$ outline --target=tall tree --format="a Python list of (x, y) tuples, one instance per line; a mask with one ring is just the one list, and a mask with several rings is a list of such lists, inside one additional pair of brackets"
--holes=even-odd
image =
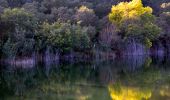
[(112, 6), (112, 10), (110, 14), (109, 15), (109, 20), (115, 24), (116, 24), (119, 29), (120, 30), (123, 37), (127, 39), (129, 39), (133, 41), (138, 41), (143, 43), (146, 44), (147, 47), (151, 47), (152, 45), (152, 41), (158, 37), (160, 30), (160, 28), (156, 25), (155, 21), (155, 17), (152, 13), (152, 8), (148, 7), (144, 7), (141, 0), (133, 0), (130, 2), (120, 2), (118, 5)]
[(76, 15), (75, 16), (76, 20), (80, 25), (87, 26), (92, 25), (90, 26), (95, 26), (96, 23), (98, 18), (95, 14), (94, 10), (92, 9), (90, 9), (85, 6), (81, 6), (77, 11)]
[(4, 54), (9, 57), (14, 57), (18, 54), (25, 55), (27, 55), (33, 52), (34, 48), (34, 37), (37, 27), (37, 22), (35, 18), (31, 14), (27, 12), (23, 9), (17, 8), (13, 8), (15, 9), (5, 9), (5, 10), (1, 17), (4, 23), (8, 23), (8, 26), (6, 26), (10, 28), (8, 30), (5, 34), (7, 35), (7, 38), (4, 44), (3, 49)]

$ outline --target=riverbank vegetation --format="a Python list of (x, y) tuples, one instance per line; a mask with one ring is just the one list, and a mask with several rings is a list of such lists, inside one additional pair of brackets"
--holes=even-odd
[(59, 58), (65, 55), (74, 56), (79, 52), (78, 54), (82, 54), (88, 57), (93, 57), (98, 58), (111, 55), (111, 59), (114, 55), (119, 56), (128, 54), (133, 55), (150, 54), (152, 51), (152, 54), (169, 54), (170, 50), (169, 40), (170, 36), (170, 2), (167, 0), (162, 1), (158, 0), (131, 0), (133, 1), (125, 0), (11, 0), (0, 0), (0, 54), (1, 58), (31, 57), (37, 55), (47, 55), (51, 54), (58, 58)]

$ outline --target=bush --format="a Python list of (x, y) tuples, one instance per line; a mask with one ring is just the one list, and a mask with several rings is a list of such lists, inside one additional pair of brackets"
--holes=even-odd
[(39, 33), (40, 37), (42, 37), (46, 39), (46, 43), (51, 46), (57, 48), (55, 49), (59, 49), (62, 52), (66, 52), (77, 49), (85, 49), (89, 48), (90, 42), (90, 40), (87, 33), (87, 28), (79, 26), (80, 25), (72, 25), (68, 23), (62, 23), (56, 22), (52, 24), (45, 23), (42, 25), (42, 29), (40, 35)]

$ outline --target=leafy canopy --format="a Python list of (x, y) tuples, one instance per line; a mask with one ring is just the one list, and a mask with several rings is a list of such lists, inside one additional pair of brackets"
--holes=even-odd
[(122, 2), (117, 5), (113, 6), (112, 7), (111, 13), (109, 15), (109, 20), (118, 26), (119, 30), (125, 38), (129, 40), (133, 40), (138, 41), (145, 44), (146, 46), (146, 47), (150, 48), (152, 46), (152, 42), (151, 41), (155, 40), (158, 36), (160, 32), (160, 28), (156, 25), (155, 21), (156, 17), (153, 15), (152, 14), (152, 8), (148, 7), (144, 7), (142, 3), (142, 0), (133, 0), (130, 2)]
[(137, 19), (142, 15), (146, 13), (151, 14), (152, 12), (152, 8), (148, 7), (143, 7), (142, 1), (140, 0), (133, 0), (130, 2), (122, 2), (117, 5), (113, 5), (111, 10), (111, 14), (110, 12), (109, 17), (110, 21), (115, 22), (117, 24), (119, 24), (123, 21), (130, 19)]
[(75, 49), (85, 49), (89, 47), (90, 40), (87, 33), (87, 28), (79, 26), (80, 25), (72, 25), (69, 23), (62, 23), (56, 22), (52, 24), (46, 23), (45, 22), (42, 26), (42, 34), (40, 34), (42, 38), (43, 37), (46, 38), (46, 41), (49, 46), (55, 47), (61, 51), (61, 52), (65, 52)]
[(94, 11), (93, 10), (88, 8), (85, 6), (81, 6), (78, 10), (78, 12), (90, 12), (94, 13)]
[(36, 18), (31, 14), (27, 12), (22, 8), (16, 8), (12, 9), (9, 8), (5, 9), (1, 16), (1, 20), (5, 23), (4, 26), (6, 28), (8, 28), (8, 30), (4, 33), (6, 37), (5, 36), (4, 43), (4, 44), (2, 48), (4, 53), (6, 57), (15, 57), (17, 55), (26, 55), (31, 53), (34, 49), (34, 38), (36, 31), (38, 27), (38, 24)]

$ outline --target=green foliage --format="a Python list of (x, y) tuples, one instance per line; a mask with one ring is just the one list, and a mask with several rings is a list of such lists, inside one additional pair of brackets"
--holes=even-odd
[(143, 7), (142, 1), (140, 0), (133, 0), (130, 2), (122, 2), (117, 5), (112, 7), (112, 11), (109, 15), (109, 17), (110, 21), (114, 22), (120, 29), (120, 31), (125, 30), (124, 32), (125, 38), (132, 38), (136, 40), (136, 41), (140, 41), (140, 42), (145, 44), (146, 46), (146, 47), (150, 48), (152, 46), (152, 42), (150, 42), (154, 40), (159, 36), (160, 30), (160, 28), (156, 25), (155, 20), (156, 19), (154, 15), (152, 15), (152, 9), (149, 7)]
[(16, 8), (12, 9), (8, 8), (9, 9), (5, 9), (3, 14), (2, 14), (1, 18), (3, 21), (11, 23), (15, 25), (16, 26), (22, 27), (26, 29), (30, 29), (36, 27), (36, 24), (38, 23), (36, 23), (34, 18), (31, 14), (27, 12), (22, 8), (20, 9), (21, 8)]
[(57, 8), (53, 8), (52, 10), (52, 14), (54, 17), (55, 21), (59, 21), (63, 23), (65, 23), (69, 21), (72, 22), (74, 21), (74, 10), (72, 9), (67, 8), (69, 7), (61, 7)]
[(46, 38), (46, 40), (47, 44), (52, 46), (56, 48), (61, 50), (62, 51), (69, 51), (75, 49), (84, 49), (89, 48), (90, 39), (89, 38), (87, 32), (87, 28), (84, 28), (78, 25), (72, 25), (68, 23), (59, 23), (57, 22), (52, 24), (44, 23), (42, 26), (42, 34), (39, 35), (44, 35), (42, 36)]
[(145, 46), (148, 48), (152, 47), (152, 43), (150, 39), (149, 38), (145, 38), (144, 41)]
[(96, 15), (95, 14), (94, 10), (92, 9), (90, 9), (85, 6), (81, 6), (77, 11), (75, 15), (75, 20), (76, 18), (77, 23), (83, 26), (90, 26), (88, 25), (95, 26), (96, 24), (96, 20), (98, 19)]
[(13, 43), (11, 43), (11, 39), (9, 38), (3, 46), (2, 51), (8, 58), (12, 58), (15, 57), (18, 50), (16, 42), (15, 44)]
[(145, 28), (143, 30), (144, 32), (143, 33), (145, 36), (146, 37), (152, 40), (153, 40), (158, 36), (160, 32), (160, 28), (156, 25), (152, 23), (146, 23), (143, 28)]
[[(4, 21), (4, 23), (10, 23), (5, 27), (9, 27), (9, 30), (5, 33), (7, 37), (7, 41), (4, 41), (5, 44), (3, 48), (4, 48), (4, 52), (5, 56), (9, 56), (5, 52), (9, 50), (10, 51), (9, 49), (11, 49), (11, 53), (8, 54), (11, 56), (15, 56), (17, 54), (22, 54), (20, 55), (31, 54), (29, 53), (33, 52), (34, 46), (34, 36), (36, 31), (37, 25), (36, 19), (30, 14), (25, 11), (24, 9), (15, 8), (13, 9), (5, 9), (4, 12), (1, 17), (2, 21)], [(8, 46), (9, 44), (9, 48)], [(17, 53), (16, 52), (17, 50)]]
[[(158, 22), (162, 29), (161, 33), (165, 34), (169, 34), (169, 8), (169, 3), (164, 3), (159, 7), (152, 6), (161, 3), (160, 0), (153, 0), (149, 1), (145, 0), (134, 0), (127, 2), (125, 2), (130, 0), (71, 0), (25, 0), (0, 0), (0, 30), (1, 46), (0, 51), (4, 51), (1, 53), (7, 56), (6, 50), (11, 48), (16, 49), (9, 55), (29, 55), (35, 51), (45, 51), (48, 46), (54, 49), (59, 49), (63, 52), (67, 51), (76, 50), (89, 49), (90, 45), (98, 43), (106, 49), (106, 46), (110, 50), (118, 50), (118, 46), (123, 47), (122, 43), (124, 42), (124, 39), (128, 39), (138, 41), (145, 44), (148, 48), (152, 46), (152, 42), (159, 37), (160, 28), (157, 26), (156, 22)], [(153, 10), (149, 6), (154, 7), (154, 11), (157, 14), (162, 13), (158, 19), (152, 14)], [(113, 7), (110, 13), (109, 13), (111, 6)], [(160, 13), (157, 8), (161, 9)], [(10, 43), (9, 47), (6, 46)], [(167, 0), (163, 0), (166, 2)], [(120, 3), (116, 5), (116, 3)], [(112, 25), (110, 24), (115, 23)]]
[(132, 38), (136, 39), (136, 41), (140, 41), (141, 43), (145, 44), (147, 48), (150, 48), (152, 46), (152, 42), (150, 42), (154, 40), (159, 36), (160, 30), (161, 29), (157, 26), (153, 24), (148, 24), (148, 23), (142, 26), (134, 25), (131, 25), (133, 24), (128, 25), (127, 32), (127, 36), (125, 37)]

